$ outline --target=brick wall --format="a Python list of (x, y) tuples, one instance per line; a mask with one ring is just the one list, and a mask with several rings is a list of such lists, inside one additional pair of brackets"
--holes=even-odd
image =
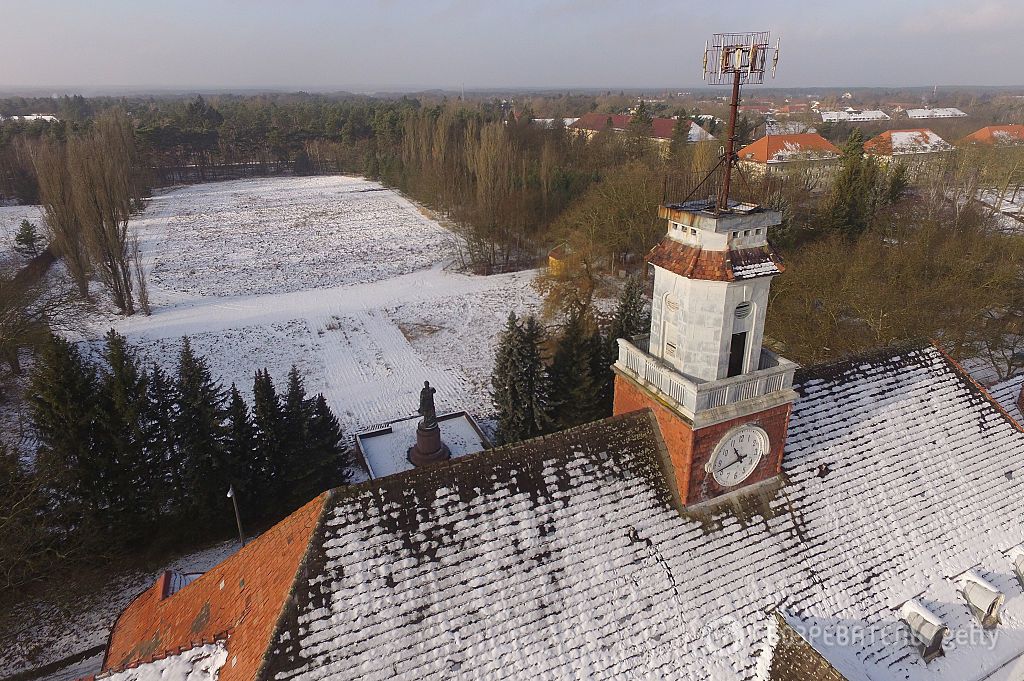
[(614, 388), (613, 415), (618, 415), (648, 408), (653, 410), (670, 457), (673, 479), (668, 482), (674, 485), (681, 503), (686, 503), (691, 476), (691, 464), (689, 453), (693, 448), (694, 433), (690, 427), (679, 415), (657, 400), (633, 381), (616, 373)]
[(629, 378), (616, 373), (615, 381), (613, 414), (617, 415), (646, 408), (653, 409), (667, 447), (672, 466), (672, 473), (679, 497), (687, 505), (710, 499), (730, 491), (719, 486), (705, 470), (705, 466), (718, 442), (731, 429), (741, 424), (748, 423), (760, 426), (769, 434), (770, 450), (744, 484), (752, 484), (772, 478), (780, 473), (782, 456), (791, 408), (790, 404), (781, 405), (751, 416), (746, 416), (703, 428), (695, 433), (684, 418)]
[(162, 578), (129, 605), (115, 623), (103, 665), (104, 670), (153, 659), (168, 650), (182, 647), (187, 648), (204, 639), (209, 640), (226, 631), (231, 632), (227, 643), (228, 659), (220, 674), (221, 681), (248, 681), (255, 678), (301, 561), (320, 516), (326, 497), (327, 492), (308, 503), (212, 570), (165, 599), (166, 579)]

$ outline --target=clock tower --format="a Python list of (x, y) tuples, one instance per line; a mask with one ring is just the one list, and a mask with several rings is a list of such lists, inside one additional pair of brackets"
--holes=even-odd
[(728, 143), (716, 168), (687, 192), (682, 202), (661, 204), (658, 216), (667, 220), (667, 233), (647, 257), (655, 273), (650, 334), (618, 341), (619, 353), (613, 368), (615, 375), (614, 414), (645, 408), (653, 409), (668, 449), (675, 492), (681, 505), (689, 506), (741, 491), (779, 475), (790, 413), (796, 394), (792, 388), (795, 364), (763, 348), (764, 323), (771, 281), (784, 267), (768, 242), (769, 230), (781, 223), (781, 214), (730, 198), (730, 182), (735, 159), (735, 124), (741, 82), (761, 82), (769, 49), (767, 33), (716, 34), (714, 44), (705, 51), (705, 75), (710, 63), (714, 78), (733, 81)]
[(653, 408), (669, 450), (676, 490), (684, 506), (706, 501), (779, 475), (791, 404), (797, 398), (791, 384), (797, 365), (761, 347), (770, 282), (784, 267), (767, 241), (768, 229), (781, 223), (779, 214), (753, 205), (732, 202), (727, 212), (701, 208), (699, 204), (662, 206), (658, 214), (669, 222), (667, 233), (647, 258), (655, 273), (650, 334), (618, 341), (620, 354), (613, 368), (615, 375), (614, 413), (618, 414), (648, 407)]

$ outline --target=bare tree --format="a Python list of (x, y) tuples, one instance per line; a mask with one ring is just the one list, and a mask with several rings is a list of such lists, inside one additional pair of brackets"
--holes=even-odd
[(85, 247), (83, 230), (74, 202), (71, 179), (68, 170), (66, 150), (63, 145), (55, 142), (46, 142), (39, 146), (34, 157), (35, 168), (39, 183), (39, 191), (51, 248), (64, 262), (82, 297), (89, 298), (88, 278), (90, 269), (89, 258)]
[(116, 110), (98, 117), (90, 133), (69, 141), (68, 159), (75, 209), (82, 225), (87, 249), (98, 270), (102, 282), (110, 293), (117, 308), (125, 315), (134, 314), (133, 281), (128, 239), (128, 225), (133, 205), (138, 198), (134, 181), (136, 156), (132, 127), (124, 114)]
[(131, 242), (131, 253), (135, 279), (137, 300), (141, 309), (147, 316), (151, 314), (151, 310), (147, 283), (145, 277), (145, 273), (141, 261), (141, 254), (137, 234), (133, 234)]

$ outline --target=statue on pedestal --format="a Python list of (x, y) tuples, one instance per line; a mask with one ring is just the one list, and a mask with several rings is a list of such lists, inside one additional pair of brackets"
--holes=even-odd
[(423, 417), (417, 426), (415, 445), (408, 449), (407, 458), (414, 466), (422, 466), (448, 460), (450, 456), (450, 450), (441, 439), (441, 432), (437, 419), (434, 397), (436, 389), (430, 386), (429, 381), (424, 381), (424, 386), (421, 390), (419, 407), (417, 413)]
[(429, 381), (424, 381), (424, 386), (420, 393), (420, 401), (417, 413), (423, 417), (420, 427), (426, 430), (430, 429), (434, 429), (438, 427), (436, 416), (436, 411), (434, 401), (434, 396), (436, 389), (430, 386)]

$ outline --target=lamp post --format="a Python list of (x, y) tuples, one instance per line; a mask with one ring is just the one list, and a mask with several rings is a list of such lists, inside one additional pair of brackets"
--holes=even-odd
[(232, 483), (232, 485), (229, 485), (229, 489), (226, 496), (232, 500), (236, 520), (240, 543), (243, 548), (245, 545), (245, 540), (237, 501), (237, 497), (235, 492)]

